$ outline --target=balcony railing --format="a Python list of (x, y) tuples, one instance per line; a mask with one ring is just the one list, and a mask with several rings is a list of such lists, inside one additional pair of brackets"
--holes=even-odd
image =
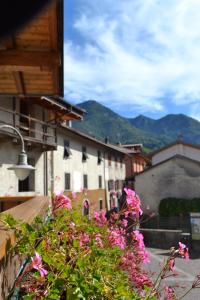
[[(22, 134), (25, 141), (33, 142), (45, 145), (50, 146), (56, 147), (57, 143), (57, 139), (56, 126), (55, 124), (48, 123), (44, 121), (40, 120), (29, 115), (26, 115), (0, 106), (0, 123), (5, 123), (11, 125), (20, 130), (21, 134)], [(1, 132), (5, 132), (5, 129), (4, 131)]]

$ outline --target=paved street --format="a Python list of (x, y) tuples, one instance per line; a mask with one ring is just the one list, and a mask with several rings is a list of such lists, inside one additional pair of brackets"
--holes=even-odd
[[(173, 286), (175, 285), (179, 285), (181, 287), (177, 289), (179, 297), (184, 294), (184, 293), (192, 284), (195, 278), (195, 275), (200, 274), (200, 253), (191, 253), (191, 258), (188, 262), (182, 259), (177, 257), (176, 262), (175, 272), (179, 274), (178, 278), (175, 278), (171, 277), (167, 279), (165, 279), (166, 284)], [(159, 273), (160, 268), (160, 264), (163, 260), (163, 259), (167, 257), (169, 253), (169, 251), (165, 250), (149, 248), (146, 249), (151, 253), (151, 262), (148, 267), (151, 271), (155, 272), (154, 276), (152, 277), (156, 278), (158, 273)], [(200, 289), (194, 289), (183, 299), (187, 300), (200, 300)]]

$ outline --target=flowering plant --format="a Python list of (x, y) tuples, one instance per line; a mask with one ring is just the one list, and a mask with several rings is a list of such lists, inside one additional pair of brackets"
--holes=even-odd
[[(113, 212), (108, 216), (104, 211), (94, 212), (93, 217), (82, 216), (81, 209), (76, 206), (72, 210), (72, 200), (63, 194), (54, 194), (52, 201), (52, 212), (50, 220), (46, 222), (37, 217), (31, 225), (22, 223), (18, 224), (8, 216), (4, 218), (4, 222), (10, 227), (15, 226), (17, 241), (13, 252), (29, 257), (27, 263), (21, 275), (16, 279), (15, 287), (20, 287), (21, 293), (21, 299), (100, 299), (125, 299), (144, 299), (148, 300), (159, 299), (176, 299), (174, 290), (168, 286), (162, 287), (160, 283), (162, 279), (168, 276), (173, 276), (173, 270), (176, 256), (180, 255), (188, 260), (188, 250), (184, 244), (179, 243), (179, 249), (172, 249), (171, 255), (164, 264), (159, 276), (154, 283), (151, 279), (148, 272), (144, 270), (143, 265), (149, 262), (149, 254), (145, 248), (142, 234), (136, 229), (142, 212), (138, 195), (130, 189), (124, 189), (126, 197), (119, 213)], [(197, 279), (194, 288), (200, 283)]]

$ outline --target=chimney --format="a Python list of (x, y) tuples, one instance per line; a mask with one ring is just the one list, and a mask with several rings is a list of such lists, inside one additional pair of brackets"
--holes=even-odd
[(109, 137), (107, 137), (109, 136), (105, 137), (105, 143), (108, 144), (109, 142)]

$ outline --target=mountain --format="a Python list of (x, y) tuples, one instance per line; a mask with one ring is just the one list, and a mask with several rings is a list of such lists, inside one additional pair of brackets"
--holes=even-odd
[(144, 116), (139, 116), (132, 119), (128, 119), (129, 121), (134, 127), (145, 130), (147, 132), (153, 132), (157, 135), (169, 140), (173, 141), (177, 139), (177, 137), (181, 135), (183, 137), (184, 141), (196, 144), (200, 144), (200, 122), (194, 119), (183, 114), (170, 114), (166, 116), (157, 120), (154, 120)]
[(103, 140), (108, 137), (110, 142), (115, 143), (120, 142), (124, 144), (133, 143), (142, 143), (146, 148), (151, 150), (156, 149), (176, 140), (181, 134), (185, 142), (200, 144), (200, 122), (183, 114), (170, 114), (157, 120), (152, 119), (142, 115), (140, 115), (135, 118), (126, 118), (119, 115), (108, 108), (93, 100), (84, 102), (77, 105), (87, 111), (83, 122), (73, 121), (73, 127), (98, 138), (98, 139)]
[(140, 115), (135, 118), (131, 119), (127, 119), (134, 127), (146, 130), (147, 128), (147, 130), (152, 127), (153, 127), (153, 126), (156, 122), (156, 120), (150, 118), (142, 115)]
[(93, 100), (91, 100), (78, 104), (78, 106), (86, 110), (86, 113), (83, 122), (73, 121), (73, 128), (76, 128), (88, 134), (96, 137), (101, 140), (105, 140), (106, 137), (108, 137), (110, 142), (115, 143), (121, 142), (122, 143), (143, 143), (147, 148), (154, 149), (158, 147), (165, 145), (165, 140), (161, 137), (159, 137), (151, 133), (151, 134), (143, 130), (132, 125), (128, 119), (121, 116), (114, 112), (110, 109)]

